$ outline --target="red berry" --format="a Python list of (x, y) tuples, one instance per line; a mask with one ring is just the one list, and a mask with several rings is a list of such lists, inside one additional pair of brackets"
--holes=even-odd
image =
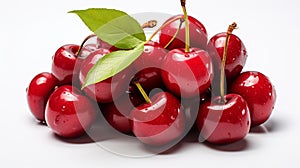
[[(206, 49), (207, 47), (207, 32), (203, 24), (195, 18), (191, 16), (188, 16), (190, 31), (190, 41), (191, 47)], [(171, 40), (176, 33), (179, 27), (180, 23), (180, 21), (176, 21), (165, 27), (161, 30), (161, 33), (159, 37), (159, 42), (163, 47), (167, 45)], [(184, 48), (185, 46), (185, 24), (183, 23), (176, 38), (167, 48), (169, 50), (180, 48)], [(165, 22), (167, 22), (178, 16), (178, 15), (172, 17)]]
[(263, 74), (259, 72), (251, 71), (246, 71), (248, 72), (244, 72), (234, 80), (230, 88), (230, 92), (235, 93), (240, 95), (247, 101), (249, 108), (251, 116), (251, 127), (257, 126), (265, 122), (270, 116), (275, 104), (276, 98), (276, 92), (274, 87), (269, 79)]
[[(132, 67), (130, 66), (125, 69), (114, 76), (107, 79), (103, 81), (88, 86), (84, 88), (84, 92), (91, 98), (101, 103), (108, 103), (113, 101), (113, 100), (118, 98), (125, 93), (126, 89), (130, 83), (130, 79), (132, 75)], [(111, 53), (110, 52), (109, 50), (105, 49), (99, 49), (92, 53), (86, 58), (82, 64), (79, 76), (79, 78), (81, 85), (83, 84), (90, 69), (95, 65), (97, 61), (107, 54)]]
[(136, 137), (144, 143), (149, 145), (156, 146), (160, 146), (168, 144), (179, 138), (183, 134), (185, 127), (184, 112), (179, 101), (172, 94), (165, 92), (159, 92), (152, 97), (150, 104), (146, 103), (139, 106), (132, 111), (130, 115), (133, 121), (132, 126), (133, 132)]
[(188, 98), (194, 97), (200, 94), (205, 92), (209, 87), (213, 78), (213, 70), (212, 63), (210, 57), (206, 51), (199, 49), (195, 48), (191, 48), (189, 52), (185, 52), (184, 49), (175, 49), (170, 51), (166, 56), (162, 65), (162, 78), (165, 85), (170, 91), (176, 95), (181, 97)]
[(74, 44), (69, 44), (63, 46), (58, 49), (53, 57), (52, 70), (53, 75), (58, 79), (61, 85), (69, 84), (70, 86), (73, 82), (73, 78), (73, 76), (76, 81), (74, 81), (76, 84), (78, 81), (78, 77), (80, 65), (79, 59), (77, 59), (77, 55), (76, 55), (79, 49), (79, 46)]
[(246, 136), (249, 131), (250, 127), (250, 115), (248, 107), (246, 102), (241, 96), (234, 94), (229, 94), (224, 97), (226, 103), (220, 103), (222, 98), (218, 97), (215, 98), (211, 101), (207, 101), (201, 105), (199, 110), (197, 120), (196, 122), (201, 136), (206, 140), (211, 143), (218, 144), (222, 144), (231, 143), (242, 139)]
[(97, 113), (97, 109), (95, 105), (75, 87), (69, 85), (65, 85), (60, 87), (53, 92), (49, 98), (46, 108), (46, 122), (53, 132), (60, 136), (69, 138), (73, 137), (77, 137), (83, 135), (86, 131), (92, 124), (96, 117)]
[[(229, 40), (226, 59), (225, 68), (225, 72), (227, 79), (231, 79), (239, 75), (243, 68), (246, 62), (247, 56), (247, 52), (245, 47), (243, 43), (240, 39), (240, 38), (233, 34), (231, 34)], [(222, 65), (223, 54), (226, 40), (227, 33), (223, 32), (225, 33), (221, 33), (217, 34), (211, 38), (208, 44), (208, 51), (210, 55), (212, 58), (214, 64), (215, 72), (219, 73)], [(218, 76), (217, 79), (219, 79)]]
[(47, 72), (43, 72), (35, 76), (30, 83), (28, 88), (27, 89), (27, 99), (29, 107), (32, 113), (37, 120), (41, 121), (45, 121), (45, 110), (46, 104), (50, 95), (51, 95), (58, 83), (58, 81), (52, 74)]
[(107, 122), (115, 129), (121, 132), (126, 134), (131, 133), (132, 130), (131, 125), (130, 114), (131, 110), (144, 102), (144, 101), (143, 97), (133, 88), (135, 87), (129, 87), (129, 91), (118, 99), (113, 102), (109, 103), (103, 103), (99, 105), (102, 112)]

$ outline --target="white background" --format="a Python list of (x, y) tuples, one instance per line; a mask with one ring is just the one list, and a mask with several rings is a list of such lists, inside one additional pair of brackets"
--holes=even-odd
[(12, 0), (0, 2), (0, 68), (1, 72), (0, 93), (0, 167), (49, 167), (117, 167), (181, 167), (189, 165), (200, 167), (299, 167), (298, 161), (300, 154), (299, 142), (300, 134), (300, 116), (299, 103), (300, 99), (299, 84), (299, 54), (300, 24), (299, 20), (300, 14), (300, 1), (294, 0), (251, 0), (245, 1), (237, 0), (215, 1), (186, 0), (189, 14), (199, 19), (207, 28), (209, 37), (226, 30), (228, 25), (234, 21), (238, 22), (239, 28), (235, 32), (243, 41), (247, 48), (249, 55), (246, 66), (244, 70), (257, 70), (269, 76), (277, 91), (277, 103), (270, 120), (261, 129), (266, 131), (262, 133), (250, 133), (242, 143), (242, 150), (235, 150), (236, 146), (212, 147), (204, 144), (185, 142), (169, 153), (138, 159), (123, 157), (107, 152), (94, 143), (77, 144), (65, 142), (55, 137), (47, 127), (37, 124), (33, 118), (27, 106), (25, 90), (32, 78), (38, 73), (51, 70), (51, 58), (57, 48), (64, 44), (71, 43), (79, 44), (90, 32), (76, 16), (66, 12), (76, 9), (84, 9), (92, 7), (102, 7), (119, 9), (131, 14), (143, 12), (162, 12), (172, 14), (182, 13), (178, 0), (153, 0), (149, 1), (133, 0), (89, 0), (57, 1)]

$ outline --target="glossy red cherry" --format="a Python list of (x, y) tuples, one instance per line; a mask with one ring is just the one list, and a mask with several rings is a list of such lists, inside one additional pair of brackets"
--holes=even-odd
[[(113, 101), (113, 100), (118, 98), (125, 93), (127, 87), (130, 82), (130, 79), (132, 75), (132, 66), (130, 66), (125, 69), (119, 73), (112, 77), (100, 82), (88, 86), (84, 88), (84, 92), (91, 98), (99, 102), (100, 103), (108, 103)], [(82, 64), (79, 76), (79, 78), (81, 85), (83, 84), (89, 71), (94, 65), (100, 59), (107, 54), (111, 53), (110, 52), (109, 50), (100, 48), (102, 49), (97, 50), (89, 55), (84, 61)]]
[(235, 142), (242, 139), (246, 136), (249, 131), (250, 127), (250, 115), (247, 103), (241, 96), (234, 94), (229, 94), (224, 97), (226, 103), (221, 103), (221, 97), (216, 97), (211, 101), (207, 101), (200, 106), (196, 123), (200, 132), (200, 136), (205, 140), (211, 143), (216, 144), (225, 144)]
[(135, 70), (139, 71), (144, 69), (147, 68), (160, 68), (162, 62), (167, 52), (160, 44), (156, 42), (151, 41), (144, 45), (144, 50), (142, 54), (133, 62)]
[[(229, 40), (226, 59), (225, 72), (227, 79), (232, 79), (239, 75), (245, 65), (247, 58), (247, 52), (245, 47), (243, 43), (240, 39), (240, 38), (233, 34), (231, 34)], [(223, 56), (224, 48), (225, 46), (227, 33), (225, 32), (217, 34), (211, 38), (208, 44), (208, 51), (213, 61), (215, 70), (216, 72), (220, 72)]]
[[(61, 85), (69, 84), (73, 83), (73, 76), (75, 80), (76, 78), (77, 80), (78, 76), (80, 66), (76, 55), (80, 47), (80, 46), (73, 44), (68, 44), (61, 47), (56, 51), (54, 56), (53, 57), (52, 68), (52, 72), (54, 76), (58, 79)], [(74, 81), (76, 84), (77, 82), (78, 81)]]
[(145, 91), (149, 93), (152, 90), (156, 88), (161, 88), (163, 87), (163, 83), (161, 75), (161, 70), (157, 68), (147, 68), (138, 72), (133, 79), (134, 81), (138, 81), (143, 87)]
[(43, 72), (35, 76), (31, 81), (28, 88), (26, 89), (27, 93), (27, 101), (32, 114), (38, 120), (42, 122), (45, 121), (45, 110), (46, 104), (50, 95), (51, 95), (58, 83), (58, 81), (52, 74), (47, 72)]
[[(203, 24), (195, 18), (191, 16), (188, 16), (190, 31), (190, 46), (193, 47), (197, 48), (206, 49), (207, 47), (207, 32)], [(167, 45), (171, 40), (176, 33), (179, 28), (180, 22), (182, 21), (178, 20), (174, 22), (163, 28), (159, 37), (159, 42), (163, 47)], [(178, 48), (184, 48), (185, 46), (185, 24), (182, 24), (182, 25), (178, 33), (178, 34), (174, 40), (166, 49), (170, 50)], [(170, 20), (175, 19), (173, 18), (178, 17), (178, 15), (172, 17), (165, 22), (167, 22)]]
[(134, 61), (133, 65), (136, 72), (134, 80), (138, 81), (143, 87), (143, 88), (146, 92), (150, 92), (151, 90), (155, 88), (159, 88), (163, 86), (163, 83), (161, 77), (161, 69), (160, 71), (162, 61), (167, 53), (166, 51), (159, 43), (150, 41), (149, 43), (145, 44), (144, 51), (138, 58), (138, 59)]
[(97, 109), (95, 105), (85, 96), (81, 92), (81, 91), (74, 87), (69, 85), (65, 85), (60, 87), (51, 94), (47, 103), (46, 110), (46, 122), (53, 132), (60, 136), (68, 138), (81, 136), (87, 131), (95, 119), (97, 114)]
[(135, 136), (144, 143), (149, 145), (156, 146), (160, 146), (168, 144), (179, 138), (184, 132), (185, 126), (184, 112), (179, 101), (172, 94), (165, 92), (160, 92), (156, 94), (151, 98), (152, 103), (146, 103), (139, 106), (132, 111), (130, 115), (133, 121), (132, 124), (132, 129)]
[(162, 64), (162, 78), (165, 85), (171, 92), (177, 95), (185, 98), (189, 98), (194, 97), (200, 94), (205, 92), (209, 87), (213, 78), (213, 71), (212, 62), (210, 57), (206, 51), (199, 49), (195, 48), (191, 48), (189, 53), (182, 49), (175, 49), (170, 51), (166, 56)]
[(141, 104), (145, 102), (142, 96), (134, 89), (135, 88), (130, 86), (128, 92), (129, 93), (126, 93), (118, 99), (113, 102), (109, 103), (103, 103), (99, 105), (102, 112), (106, 120), (112, 127), (120, 132), (124, 133), (126, 134), (131, 133), (132, 129), (131, 126), (130, 113), (134, 107), (136, 107)]
[(246, 71), (248, 72), (244, 72), (234, 80), (231, 86), (230, 87), (230, 92), (235, 93), (240, 95), (247, 101), (249, 108), (251, 116), (251, 127), (257, 126), (265, 122), (270, 116), (274, 107), (276, 100), (276, 92), (274, 87), (268, 77), (263, 74), (259, 72), (251, 71)]

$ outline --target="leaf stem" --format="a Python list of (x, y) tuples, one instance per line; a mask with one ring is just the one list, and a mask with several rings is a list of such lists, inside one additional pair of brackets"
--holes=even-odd
[(177, 30), (170, 41), (164, 46), (165, 49), (173, 42), (179, 33), (180, 30), (184, 21), (183, 17), (181, 20), (180, 18), (180, 23), (178, 29)]
[(166, 22), (154, 32), (151, 36), (145, 43), (146, 44), (150, 42), (155, 36), (158, 32), (159, 34), (159, 31), (163, 30), (162, 29), (175, 21), (176, 21), (183, 18), (184, 17), (180, 15), (178, 16), (177, 16), (173, 18)]
[(223, 52), (223, 55), (221, 68), (220, 85), (220, 90), (221, 102), (223, 103), (227, 102), (225, 100), (225, 75), (226, 77), (225, 72), (226, 60), (228, 49), (228, 44), (230, 39), (230, 35), (231, 36), (234, 29), (237, 29), (237, 25), (234, 21), (231, 25), (229, 25), (227, 32), (225, 44)]
[(185, 48), (185, 52), (190, 52), (190, 44), (189, 25), (188, 15), (187, 12), (185, 4), (186, 6), (186, 0), (180, 0), (184, 16), (185, 22), (185, 45), (186, 43)]
[(152, 103), (149, 97), (144, 90), (141, 85), (138, 81), (134, 81), (134, 83), (140, 92), (147, 103), (150, 104)]

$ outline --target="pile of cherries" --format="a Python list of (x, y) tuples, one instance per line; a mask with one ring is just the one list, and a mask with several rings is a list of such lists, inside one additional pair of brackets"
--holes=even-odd
[[(68, 44), (61, 47), (54, 53), (51, 72), (43, 72), (34, 77), (27, 88), (27, 97), (29, 108), (36, 119), (48, 125), (57, 135), (68, 138), (74, 138), (84, 135), (93, 124), (97, 124), (97, 117), (104, 116), (105, 120), (115, 129), (122, 133), (135, 136), (142, 142), (151, 146), (162, 146), (174, 142), (179, 142), (195, 125), (198, 129), (200, 136), (209, 143), (218, 144), (225, 144), (235, 142), (244, 138), (252, 127), (261, 125), (269, 118), (274, 107), (276, 96), (275, 90), (269, 79), (264, 74), (254, 71), (242, 71), (248, 55), (242, 40), (231, 32), (236, 28), (236, 24), (230, 25), (227, 32), (216, 34), (209, 41), (206, 29), (202, 23), (195, 18), (187, 15), (185, 10), (184, 15), (176, 15), (165, 22), (159, 32), (157, 41), (151, 41), (145, 44), (144, 51), (131, 65), (114, 76), (81, 89), (89, 71), (96, 63), (106, 55), (119, 49), (103, 41), (97, 37), (96, 43), (82, 45)], [(84, 42), (96, 36), (88, 36)]]

